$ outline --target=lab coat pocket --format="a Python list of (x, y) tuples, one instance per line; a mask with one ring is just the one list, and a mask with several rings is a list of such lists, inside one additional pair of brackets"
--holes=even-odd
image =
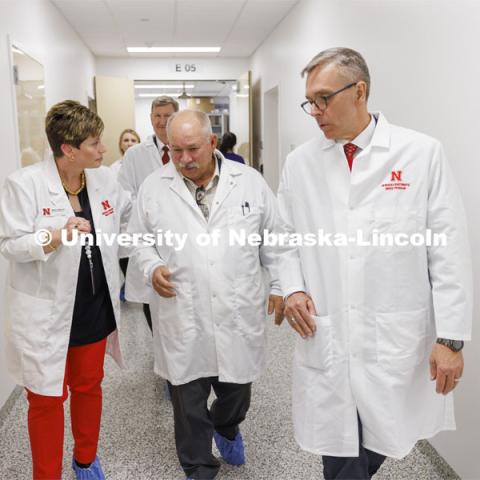
[(379, 242), (378, 247), (385, 252), (401, 252), (411, 250), (413, 247), (410, 238), (413, 234), (418, 233), (417, 212), (414, 210), (404, 210), (380, 209), (375, 212), (373, 228)]
[(255, 206), (239, 206), (237, 207), (232, 207), (228, 209), (228, 222), (231, 229), (238, 230), (244, 229), (246, 233), (259, 232), (259, 228), (261, 223), (261, 214), (262, 212), (260, 208)]
[(412, 368), (421, 363), (427, 353), (427, 329), (428, 309), (422, 309), (413, 311), (384, 313), (376, 313), (376, 330), (377, 360), (381, 367), (385, 369)]
[(7, 301), (6, 332), (16, 339), (25, 351), (33, 352), (37, 351), (46, 345), (49, 338), (51, 323), (54, 318), (52, 314), (53, 300), (39, 298), (28, 294), (7, 286)]
[(333, 326), (331, 316), (312, 316), (316, 324), (317, 329), (315, 335), (304, 339), (299, 337), (297, 341), (296, 350), (297, 361), (300, 365), (319, 370), (327, 370), (331, 368), (333, 361), (334, 354), (333, 343)]
[(176, 297), (168, 297), (157, 296), (158, 306), (158, 328), (159, 334), (169, 337), (182, 337), (196, 329), (194, 315), (191, 286), (187, 284), (175, 285)]

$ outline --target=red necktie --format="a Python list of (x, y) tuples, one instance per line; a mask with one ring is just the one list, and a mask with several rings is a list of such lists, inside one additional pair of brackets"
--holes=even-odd
[(348, 143), (344, 145), (344, 151), (346, 156), (350, 171), (352, 170), (353, 159), (355, 153), (358, 148), (359, 147), (351, 143)]
[(163, 165), (167, 164), (168, 163), (170, 159), (169, 154), (169, 150), (168, 146), (164, 145), (162, 149), (163, 150), (162, 161)]

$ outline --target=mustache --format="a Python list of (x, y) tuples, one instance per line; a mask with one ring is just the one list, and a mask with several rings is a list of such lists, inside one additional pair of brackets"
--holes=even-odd
[(180, 162), (177, 164), (179, 168), (184, 169), (196, 169), (200, 168), (200, 166), (197, 162), (193, 162), (188, 164), (184, 164), (183, 162)]

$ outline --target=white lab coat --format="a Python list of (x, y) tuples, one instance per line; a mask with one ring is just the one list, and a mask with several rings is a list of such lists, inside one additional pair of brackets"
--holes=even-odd
[[(152, 173), (163, 165), (159, 150), (154, 142), (155, 135), (149, 135), (144, 141), (129, 148), (125, 153), (118, 175), (118, 180), (123, 187), (131, 194), (133, 203), (134, 202), (140, 187), (145, 179)], [(142, 303), (147, 303), (151, 293), (151, 288), (144, 284), (141, 273), (130, 264), (127, 270), (127, 276), (129, 280), (127, 283), (125, 295), (130, 301)], [(120, 247), (120, 257), (129, 257), (131, 249), (127, 247)], [(161, 149), (164, 145), (159, 142), (159, 146)]]
[[(143, 181), (155, 170), (162, 166), (161, 156), (159, 151), (154, 142), (154, 135), (149, 135), (144, 141), (139, 144), (134, 145), (127, 150), (124, 155), (122, 164), (118, 176), (118, 180), (124, 188), (132, 194), (132, 200), (134, 200)], [(160, 148), (164, 145), (159, 144)]]
[(114, 174), (117, 179), (123, 162), (123, 157), (119, 159), (111, 164), (110, 167), (111, 170)]
[[(42, 247), (35, 242), (35, 232), (41, 229), (57, 229), (63, 227), (69, 217), (76, 216), (62, 186), (55, 161), (51, 158), (14, 172), (7, 178), (1, 194), (0, 209), (0, 251), (9, 261), (8, 277), (6, 289), (6, 314), (5, 318), (6, 356), (9, 369), (17, 384), (21, 385), (38, 394), (50, 396), (61, 396), (70, 334), (81, 251), (80, 244), (73, 246), (61, 246), (54, 252), (45, 254)], [(119, 187), (110, 169), (106, 167), (85, 170), (88, 194), (96, 230), (108, 233), (118, 232), (121, 218), (129, 215), (131, 207), (128, 193)], [(118, 294), (120, 278), (116, 246), (101, 248), (103, 263), (118, 329), (120, 314)], [(117, 330), (108, 337), (107, 350), (121, 366), (123, 364)]]
[[(265, 331), (267, 294), (263, 280), (261, 266), (266, 267), (272, 279), (278, 278), (273, 248), (265, 246), (228, 246), (227, 237), (229, 229), (244, 229), (248, 234), (274, 228), (278, 217), (275, 197), (259, 173), (251, 168), (225, 159), (217, 152), (222, 159), (221, 173), (208, 223), (172, 162), (158, 170), (146, 179), (139, 192), (128, 230), (132, 232), (149, 233), (169, 230), (176, 233), (189, 235), (185, 247), (177, 252), (173, 246), (161, 245), (136, 249), (129, 261), (137, 263), (147, 282), (151, 282), (152, 271), (159, 265), (166, 265), (172, 274), (170, 280), (175, 285), (176, 297), (164, 298), (151, 289), (152, 295), (150, 301), (154, 340), (155, 372), (176, 386), (203, 377), (218, 376), (221, 382), (245, 383), (253, 381), (261, 374), (265, 361)], [(216, 230), (220, 232), (219, 245), (199, 246), (196, 241), (197, 235), (210, 233)], [(272, 293), (281, 294), (278, 282), (272, 281)], [(241, 210), (243, 202), (248, 202), (250, 208)]]
[[(304, 247), (281, 256), (279, 270), (284, 295), (301, 289), (311, 295), (317, 310), (317, 331), (313, 339), (303, 340), (298, 336), (294, 358), (293, 389), (293, 414), (296, 440), (302, 448), (317, 454), (336, 456), (358, 456), (357, 409), (363, 425), (363, 445), (368, 449), (395, 458), (403, 458), (418, 440), (455, 427), (452, 395), (443, 396), (435, 393), (435, 382), (430, 381), (428, 357), (436, 337), (469, 340), (471, 333), (471, 275), (465, 216), (460, 197), (440, 144), (428, 136), (389, 124), (383, 115), (378, 114), (378, 122), (371, 144), (355, 158), (351, 174), (341, 145), (320, 136), (300, 146), (287, 157), (279, 190), (280, 212), (289, 230), (301, 233), (323, 231), (352, 235), (361, 228), (365, 239), (371, 239), (373, 229), (383, 232), (423, 233), (427, 228), (448, 234), (448, 247), (369, 247), (350, 244), (344, 247)], [(387, 184), (404, 183), (404, 189), (389, 189)], [(401, 182), (392, 179), (392, 171), (401, 173)]]

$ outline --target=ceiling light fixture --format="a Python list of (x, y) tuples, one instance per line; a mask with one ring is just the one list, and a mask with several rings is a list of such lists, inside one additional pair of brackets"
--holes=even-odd
[[(162, 95), (163, 94), (153, 93), (141, 93), (137, 95), (138, 97), (147, 98), (155, 98)], [(181, 94), (179, 93), (168, 93), (168, 96), (177, 98), (181, 96)]]
[(182, 94), (177, 98), (182, 99), (188, 99), (192, 98), (192, 96), (187, 94), (185, 88), (185, 82), (183, 82), (183, 89)]
[[(155, 88), (164, 89), (181, 89), (183, 86), (180, 84), (152, 84), (148, 85), (144, 84), (137, 84), (133, 87), (136, 89), (151, 89)], [(184, 86), (185, 89), (193, 89), (195, 85), (191, 84), (189, 84)]]
[(127, 47), (127, 51), (130, 53), (217, 53), (221, 51), (221, 47)]

